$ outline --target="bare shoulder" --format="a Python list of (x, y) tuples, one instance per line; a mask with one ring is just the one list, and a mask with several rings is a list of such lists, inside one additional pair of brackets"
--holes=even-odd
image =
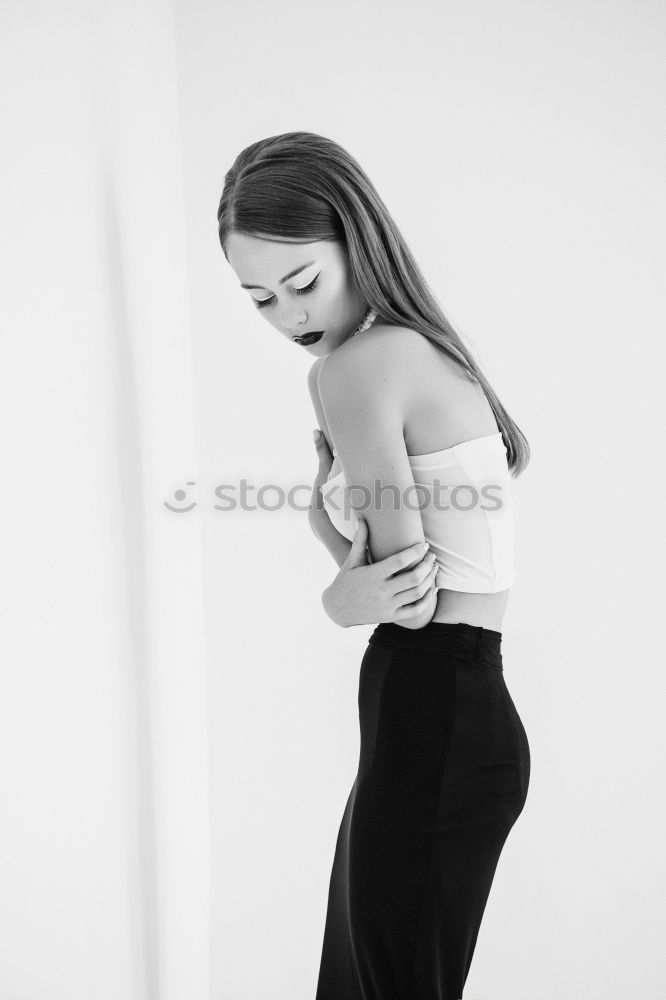
[(350, 339), (330, 355), (316, 361), (326, 361), (325, 366), (319, 368), (315, 377), (325, 380), (329, 385), (338, 382), (346, 383), (351, 377), (355, 381), (362, 380), (369, 390), (380, 390), (389, 382), (393, 391), (400, 384), (406, 385), (412, 382), (415, 374), (424, 373), (432, 362), (432, 352), (442, 355), (441, 351), (419, 332), (405, 326), (380, 324), (358, 336)]
[(321, 360), (327, 363), (320, 369), (326, 372), (326, 376), (334, 372), (345, 372), (351, 370), (358, 370), (359, 366), (384, 364), (397, 357), (410, 346), (415, 347), (419, 339), (424, 339), (417, 332), (404, 327), (385, 325), (378, 325), (358, 336), (349, 339), (331, 354)]
[(366, 414), (371, 404), (373, 410), (386, 416), (398, 414), (403, 423), (405, 441), (410, 455), (426, 454), (494, 431), (496, 421), (491, 407), (480, 385), (467, 378), (452, 358), (428, 337), (409, 327), (386, 325), (374, 327), (347, 341), (324, 359), (319, 369), (318, 382), (322, 406), (332, 414), (337, 410), (345, 411), (356, 400)]

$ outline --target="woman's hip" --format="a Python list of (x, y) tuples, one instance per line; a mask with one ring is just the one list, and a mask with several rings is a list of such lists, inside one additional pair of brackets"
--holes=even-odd
[(431, 623), (420, 630), (408, 630), (389, 622), (379, 625), (372, 634), (361, 663), (358, 700), (361, 746), (358, 777), (359, 788), (370, 794), (377, 809), (388, 815), (403, 814), (409, 822), (444, 825), (469, 811), (486, 812), (496, 821), (513, 822), (523, 807), (529, 782), (530, 754), (525, 730), (505, 682), (501, 650), (501, 633), (462, 623)]

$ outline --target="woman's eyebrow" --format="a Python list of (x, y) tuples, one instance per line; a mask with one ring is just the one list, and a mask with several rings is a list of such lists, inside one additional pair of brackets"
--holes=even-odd
[[(313, 260), (300, 266), (280, 279), (278, 283), (282, 284), (299, 273), (316, 262)], [(264, 288), (267, 286), (261, 286), (241, 283), (241, 287), (247, 289), (257, 289)]]

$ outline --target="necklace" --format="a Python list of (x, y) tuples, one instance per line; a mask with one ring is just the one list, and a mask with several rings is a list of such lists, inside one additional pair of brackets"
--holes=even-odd
[(365, 314), (363, 319), (357, 328), (352, 334), (352, 337), (368, 329), (373, 323), (377, 317), (377, 311), (370, 307), (369, 307)]

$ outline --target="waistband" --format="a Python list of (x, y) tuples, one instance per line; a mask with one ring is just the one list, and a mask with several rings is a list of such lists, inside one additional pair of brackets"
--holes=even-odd
[(503, 670), (501, 650), (501, 632), (462, 622), (454, 623), (430, 622), (421, 629), (412, 630), (391, 622), (378, 624), (368, 640), (369, 643), (395, 650), (436, 653), (455, 656), (471, 663), (479, 663)]

